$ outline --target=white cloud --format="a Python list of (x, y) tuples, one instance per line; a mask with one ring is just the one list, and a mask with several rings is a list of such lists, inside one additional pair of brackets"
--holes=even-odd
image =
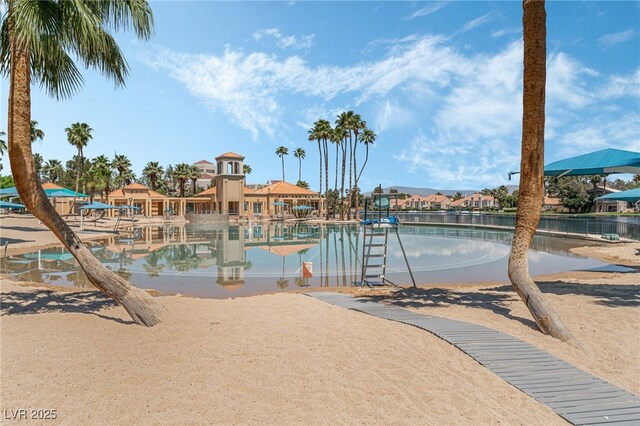
[(603, 35), (598, 40), (599, 44), (604, 47), (609, 47), (618, 44), (626, 42), (632, 39), (635, 35), (635, 29), (632, 28), (625, 31)]
[(465, 24), (461, 30), (461, 32), (466, 32), (486, 24), (493, 21), (494, 17), (493, 12), (489, 12), (484, 15), (470, 21)]
[(447, 5), (447, 2), (434, 2), (422, 8), (417, 10), (407, 17), (405, 19), (409, 20), (430, 15), (438, 11)]
[(396, 101), (387, 100), (379, 105), (376, 112), (373, 127), (378, 134), (382, 133), (389, 129), (396, 128), (401, 128), (406, 126), (414, 121), (414, 117), (410, 110), (404, 108)]
[(521, 34), (522, 30), (519, 28), (515, 28), (513, 29), (505, 29), (494, 31), (491, 33), (491, 37), (495, 39), (495, 38), (499, 38), (507, 35), (514, 34)]
[(255, 140), (261, 131), (273, 136), (281, 115), (281, 97), (296, 95), (327, 101), (341, 94), (353, 94), (357, 105), (372, 98), (385, 96), (393, 90), (418, 85), (437, 88), (446, 86), (454, 75), (465, 75), (469, 69), (468, 60), (449, 47), (443, 45), (444, 39), (440, 37), (422, 37), (415, 42), (391, 51), (388, 55), (377, 61), (365, 62), (345, 67), (327, 66), (311, 67), (299, 56), (291, 56), (281, 59), (274, 55), (257, 52), (247, 54), (228, 48), (221, 56), (179, 54), (166, 49), (155, 52), (144, 59), (151, 67), (167, 71), (171, 77), (183, 83), (193, 95), (204, 100), (212, 109), (222, 111), (241, 127), (250, 131)]
[(559, 151), (559, 157), (581, 154), (588, 152), (606, 148), (615, 148), (636, 151), (640, 145), (640, 115), (636, 112), (630, 112), (623, 115), (616, 114), (612, 115), (606, 114), (598, 115), (588, 122), (582, 122), (576, 125), (572, 126), (573, 130), (570, 130), (559, 139), (560, 150)]
[(256, 41), (260, 41), (267, 36), (275, 39), (278, 46), (282, 49), (292, 48), (295, 49), (309, 49), (313, 44), (315, 35), (313, 34), (303, 36), (299, 38), (293, 35), (283, 35), (278, 28), (270, 28), (256, 31), (253, 35), (253, 37)]
[(610, 99), (628, 96), (633, 97), (640, 97), (640, 68), (628, 75), (618, 75), (610, 76), (605, 86), (598, 92), (598, 96), (603, 99)]

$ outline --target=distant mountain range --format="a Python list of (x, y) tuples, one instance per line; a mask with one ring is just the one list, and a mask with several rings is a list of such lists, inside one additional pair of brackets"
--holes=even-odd
[[(464, 196), (471, 195), (480, 191), (482, 189), (473, 190), (465, 189), (467, 190), (451, 189), (444, 189), (422, 188), (413, 187), (395, 186), (391, 186), (389, 187), (383, 188), (383, 192), (388, 194), (390, 189), (396, 189), (398, 193), (402, 193), (414, 195), (425, 196), (439, 192), (444, 195), (452, 196), (459, 192)], [(518, 189), (518, 185), (506, 185), (510, 193)], [(364, 193), (364, 195), (370, 195), (371, 191)]]

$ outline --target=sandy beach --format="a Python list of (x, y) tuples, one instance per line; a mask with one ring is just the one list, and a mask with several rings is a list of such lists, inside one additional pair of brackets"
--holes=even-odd
[[(503, 381), (453, 346), (422, 330), (332, 306), (300, 294), (285, 293), (223, 300), (201, 299), (177, 296), (158, 296), (170, 313), (165, 323), (147, 330), (132, 323), (123, 309), (95, 291), (54, 288), (2, 279), (1, 287), (1, 410), (55, 409), (57, 419), (46, 422), (65, 424), (364, 424), (567, 424), (548, 408)], [(639, 395), (640, 391), (640, 273), (636, 272), (572, 272), (537, 278), (541, 290), (584, 347), (579, 350), (539, 333), (524, 305), (507, 283), (486, 283), (462, 286), (449, 284), (408, 289), (346, 289), (353, 294), (435, 315), (485, 325), (533, 344), (597, 376)], [(638, 267), (640, 243), (606, 245), (580, 254)], [(36, 232), (30, 245), (48, 243)], [(4, 425), (24, 422), (3, 417)]]

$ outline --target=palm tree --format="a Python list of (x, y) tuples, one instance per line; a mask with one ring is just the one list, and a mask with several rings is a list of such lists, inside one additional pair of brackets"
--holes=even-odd
[(285, 181), (284, 161), (284, 156), (288, 155), (288, 149), (283, 146), (279, 146), (275, 152), (281, 159), (282, 161), (282, 180)]
[(115, 29), (132, 27), (140, 40), (148, 39), (152, 33), (153, 19), (149, 4), (145, 1), (41, 2), (25, 0), (8, 0), (2, 26), (2, 42), (0, 46), (0, 70), (9, 80), (8, 131), (9, 156), (13, 175), (19, 196), (28, 209), (54, 233), (77, 260), (91, 283), (123, 306), (137, 324), (152, 326), (161, 321), (162, 306), (145, 292), (132, 286), (125, 280), (102, 265), (92, 254), (50, 204), (37, 179), (33, 163), (30, 134), (32, 78), (52, 96), (58, 98), (67, 98), (79, 89), (83, 80), (70, 55), (76, 57), (87, 66), (93, 67), (112, 79), (119, 86), (123, 86), (129, 69), (114, 39), (105, 28)]
[(322, 152), (322, 145), (317, 133), (315, 127), (308, 131), (308, 140), (312, 142), (317, 140), (318, 145), (319, 155), (319, 159), (320, 163), (319, 170), (320, 175), (319, 180), (319, 194), (322, 198), (322, 161), (323, 157)]
[(334, 138), (340, 139), (339, 145), (340, 145), (342, 155), (341, 168), (341, 184), (339, 205), (340, 213), (340, 220), (344, 220), (344, 188), (345, 184), (346, 150), (346, 142), (348, 135), (347, 130), (336, 122), (336, 126), (334, 130)]
[[(309, 130), (309, 139), (318, 141), (320, 149), (320, 166), (322, 170), (323, 158), (324, 160), (325, 191), (328, 191), (328, 149), (327, 142), (333, 131), (330, 124), (327, 120), (321, 119), (315, 122), (313, 129)], [(329, 216), (329, 209), (325, 208), (327, 220)], [(322, 188), (320, 191), (320, 195), (322, 198)], [(320, 179), (322, 180), (322, 171)], [(321, 183), (321, 189), (322, 187), (322, 181)]]
[(60, 160), (52, 159), (46, 162), (43, 167), (42, 172), (46, 177), (49, 182), (55, 183), (59, 180), (64, 173), (64, 169)]
[(172, 178), (178, 181), (180, 190), (179, 194), (180, 198), (185, 196), (185, 187), (186, 183), (190, 178), (190, 165), (185, 163), (180, 163), (175, 166)]
[(38, 140), (42, 141), (45, 135), (43, 131), (42, 130), (38, 128), (38, 121), (34, 120), (30, 120), (30, 134), (31, 142), (33, 143), (37, 140)]
[(544, 192), (543, 179), (544, 157), (545, 95), (546, 71), (546, 14), (544, 0), (524, 0), (523, 5), (524, 65), (523, 78), (523, 104), (521, 174), (519, 188), (519, 197), (514, 235), (509, 259), (508, 274), (515, 290), (525, 303), (541, 331), (567, 342), (576, 343), (575, 339), (546, 301), (543, 295), (529, 274), (528, 261), (528, 252), (540, 218)]
[(243, 164), (243, 174), (247, 175), (252, 173), (252, 169), (250, 165), (246, 164)]
[[(6, 134), (4, 131), (0, 131), (0, 157), (4, 155), (4, 154), (7, 150), (7, 145), (5, 139)], [(0, 172), (2, 171), (3, 167), (2, 163), (0, 161)]]
[(118, 172), (118, 176), (116, 178), (116, 186), (123, 187), (127, 184), (127, 180), (130, 180), (131, 174), (131, 162), (126, 155), (120, 155), (116, 154), (111, 164), (113, 169), (114, 169)]
[(112, 177), (112, 165), (108, 158), (104, 155), (100, 155), (92, 160), (92, 167), (96, 168), (99, 172), (103, 179), (104, 184), (101, 190), (101, 199), (106, 200), (108, 199), (108, 196), (111, 191)]
[(298, 159), (299, 163), (299, 176), (298, 181), (301, 181), (301, 160), (305, 158), (306, 154), (304, 149), (302, 148), (297, 148), (294, 152), (294, 157)]
[(163, 167), (158, 163), (160, 162), (148, 162), (142, 172), (143, 177), (146, 178), (151, 187), (152, 190), (158, 190), (158, 182), (159, 178), (163, 175), (164, 171)]
[(358, 220), (360, 219), (359, 203), (359, 189), (358, 184), (359, 176), (357, 173), (357, 156), (358, 138), (360, 131), (366, 129), (366, 122), (362, 120), (359, 114), (353, 114), (350, 121), (350, 129), (353, 133), (354, 137), (353, 148), (353, 166), (354, 186), (353, 197), (356, 197), (349, 204), (354, 203), (355, 213), (355, 219)]
[(362, 134), (361, 141), (365, 146), (366, 151), (365, 152), (365, 159), (361, 169), (356, 180), (358, 182), (368, 161), (369, 145), (375, 142), (377, 136), (371, 129), (365, 128)]
[(334, 188), (334, 192), (337, 192), (338, 177), (339, 157), (339, 153), (340, 145), (342, 141), (343, 137), (343, 132), (341, 128), (335, 127), (332, 132), (329, 139), (331, 143), (335, 144), (336, 149), (335, 162), (335, 175)]
[(3, 156), (4, 154), (7, 150), (7, 145), (5, 139), (6, 134), (4, 131), (0, 131), (0, 156)]
[(200, 170), (197, 166), (193, 165), (189, 167), (189, 176), (188, 176), (192, 183), (192, 195), (195, 195), (197, 191), (196, 183), (199, 178), (201, 174)]
[[(79, 189), (79, 185), (84, 169), (83, 165), (84, 161), (83, 152), (83, 148), (87, 146), (88, 141), (93, 138), (91, 133), (93, 130), (87, 123), (72, 123), (71, 127), (65, 128), (65, 132), (67, 133), (67, 138), (69, 143), (77, 148), (78, 152), (77, 156), (78, 162), (76, 173), (76, 178), (75, 191), (77, 196)], [(71, 205), (71, 209), (75, 203), (76, 196), (74, 195), (73, 203)], [(33, 127), (31, 127), (31, 133), (33, 136)]]

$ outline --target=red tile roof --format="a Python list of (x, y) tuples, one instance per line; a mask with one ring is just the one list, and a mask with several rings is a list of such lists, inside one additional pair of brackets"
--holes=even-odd
[(244, 156), (231, 152), (226, 152), (216, 157), (216, 160), (223, 158), (244, 159), (245, 158)]
[(195, 162), (194, 165), (197, 164), (209, 164), (213, 165), (213, 163), (206, 160), (202, 160)]
[(270, 194), (283, 195), (309, 195), (318, 196), (318, 193), (283, 181), (278, 181), (278, 182), (255, 191), (254, 193), (262, 195)]

